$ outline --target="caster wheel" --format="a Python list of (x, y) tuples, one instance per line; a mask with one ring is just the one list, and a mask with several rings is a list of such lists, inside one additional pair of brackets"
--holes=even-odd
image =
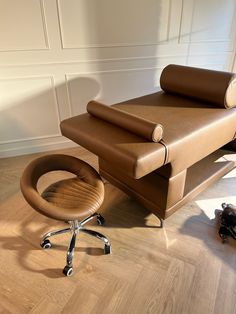
[(63, 274), (68, 277), (72, 275), (73, 273), (73, 268), (69, 266), (65, 266), (63, 270)]
[(98, 225), (102, 226), (103, 224), (104, 226), (105, 221), (104, 217), (103, 217), (99, 214), (97, 217), (97, 221)]
[(111, 246), (106, 244), (105, 243), (104, 250), (104, 254), (111, 254)]
[(52, 246), (51, 242), (47, 239), (42, 242), (40, 244), (43, 249), (50, 249)]

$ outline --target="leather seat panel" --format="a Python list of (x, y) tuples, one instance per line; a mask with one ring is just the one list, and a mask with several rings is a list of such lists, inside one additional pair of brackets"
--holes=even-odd
[(125, 172), (132, 177), (139, 178), (151, 172), (160, 167), (164, 164), (166, 156), (166, 148), (160, 143), (150, 142), (117, 126), (111, 124), (103, 120), (98, 119), (87, 114), (83, 114), (75, 117), (64, 120), (61, 124), (61, 128), (62, 134), (94, 153), (105, 160), (111, 161), (120, 170)]

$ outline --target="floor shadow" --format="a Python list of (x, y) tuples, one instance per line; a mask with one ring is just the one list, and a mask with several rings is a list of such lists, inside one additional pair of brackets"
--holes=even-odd
[[(32, 258), (32, 254), (42, 250), (39, 244), (40, 239), (42, 235), (50, 230), (61, 228), (56, 221), (55, 223), (56, 227), (52, 227), (54, 223), (52, 221), (33, 212), (25, 222), (21, 223), (19, 231), (11, 236), (1, 236), (0, 241), (1, 248), (6, 251), (8, 250), (16, 252), (18, 261), (21, 267), (30, 272), (40, 273), (49, 278), (59, 278), (63, 277), (62, 271), (63, 265), (61, 269), (53, 268), (40, 268), (37, 262)], [(193, 215), (187, 219), (178, 231), (181, 234), (200, 239), (209, 250), (226, 264), (236, 271), (235, 255), (236, 243), (233, 239), (229, 239), (229, 243), (223, 245), (218, 234), (219, 225), (216, 219), (209, 219), (202, 210), (199, 215)], [(99, 232), (106, 234), (106, 229), (113, 228), (124, 228), (128, 229), (133, 228), (153, 228), (154, 230), (159, 227), (158, 219), (145, 208), (132, 199), (128, 199), (107, 209), (103, 213), (106, 220), (105, 224)], [(75, 253), (84, 252), (86, 255), (99, 257), (104, 255), (103, 248), (99, 242), (96, 246), (87, 246), (83, 238), (81, 243), (78, 235), (78, 241), (76, 246)], [(46, 261), (47, 258), (53, 259), (53, 253), (59, 251), (66, 257), (67, 244), (69, 240), (69, 233), (67, 242), (64, 237), (61, 243), (60, 236), (52, 237), (51, 241), (53, 245), (52, 249), (44, 251)], [(37, 224), (40, 228), (32, 232), (32, 227), (31, 222), (37, 218), (39, 220)], [(93, 229), (95, 222), (88, 224), (88, 229)], [(169, 229), (167, 220), (166, 226), (164, 231)], [(174, 221), (174, 214), (169, 222)], [(74, 259), (77, 258), (76, 253)], [(186, 211), (186, 208), (181, 209)]]
[[(133, 228), (161, 228), (160, 219), (152, 214), (149, 210), (133, 199), (129, 198), (125, 200), (105, 209), (102, 213), (104, 217), (109, 217), (109, 219), (106, 219), (106, 224), (103, 226), (106, 228), (128, 228), (126, 229)], [(152, 220), (150, 223), (150, 216), (152, 216)]]
[[(39, 270), (31, 266), (30, 265), (30, 255), (43, 250), (40, 246), (40, 240), (45, 233), (50, 229), (54, 230), (56, 229), (60, 229), (61, 227), (52, 228), (45, 226), (36, 231), (32, 232), (32, 228), (30, 227), (30, 223), (25, 223), (21, 225), (19, 235), (14, 234), (14, 232), (12, 236), (0, 236), (0, 245), (3, 250), (8, 251), (15, 251), (17, 254), (18, 261), (21, 266), (25, 269), (31, 272), (41, 273), (50, 278), (55, 278), (62, 277), (62, 269), (66, 265), (62, 265), (61, 269), (56, 269), (52, 268)], [(77, 244), (75, 248), (75, 254), (79, 252), (83, 252), (88, 255), (93, 256), (100, 256), (104, 255), (104, 251), (103, 247), (99, 247), (99, 241), (97, 247), (91, 246), (81, 246), (79, 242), (79, 236), (78, 234)], [(52, 244), (52, 248), (44, 250), (45, 254), (48, 258), (52, 258), (52, 256), (49, 257), (47, 254), (48, 251), (59, 251), (64, 252), (65, 258), (66, 259), (67, 246), (59, 243), (60, 239), (60, 235), (55, 237), (49, 238)], [(70, 234), (68, 234), (68, 242), (69, 244)], [(62, 239), (63, 243), (65, 243), (65, 238)], [(35, 239), (39, 239), (36, 242)], [(76, 259), (76, 256), (73, 258)]]
[(227, 264), (236, 271), (236, 263), (235, 256), (236, 242), (233, 238), (229, 237), (227, 243), (223, 243), (219, 235), (220, 222), (219, 221), (219, 213), (223, 210), (219, 209), (215, 209), (215, 218), (211, 219), (205, 214), (203, 210), (201, 210), (200, 214), (189, 217), (184, 223), (179, 230), (180, 234), (191, 236), (189, 237), (200, 239), (209, 250), (221, 260), (226, 264)]

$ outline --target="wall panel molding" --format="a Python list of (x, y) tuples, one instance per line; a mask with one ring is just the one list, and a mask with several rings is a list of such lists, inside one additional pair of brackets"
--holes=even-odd
[(44, 34), (45, 42), (45, 49), (50, 49), (49, 39), (48, 32), (47, 24), (46, 20), (45, 7), (45, 3), (44, 1), (46, 0), (39, 0), (40, 2), (40, 6), (42, 21)]
[(61, 136), (59, 126), (61, 120), (85, 111), (88, 100), (95, 99), (110, 104), (157, 91), (159, 87), (159, 78), (162, 68), (171, 63), (195, 66), (228, 71), (235, 69), (236, 11), (236, 0), (81, 0), (0, 0), (0, 10), (1, 14), (0, 27), (3, 31), (0, 36), (0, 157), (4, 157), (77, 145)]
[[(154, 3), (160, 2), (161, 9), (163, 10), (163, 6), (166, 5), (164, 9), (164, 15), (160, 18), (165, 18), (165, 23), (163, 23), (161, 27), (165, 26), (164, 37), (159, 40), (145, 41), (141, 42), (137, 41), (132, 42), (126, 41), (121, 41), (113, 43), (109, 42), (94, 43), (86, 44), (79, 44), (78, 42), (73, 44), (67, 44), (65, 30), (66, 24), (69, 25), (69, 23), (63, 21), (63, 9), (65, 12), (65, 3), (68, 7), (72, 4), (76, 5), (75, 4), (79, 5), (79, 2), (83, 2), (86, 3), (86, 0), (57, 0), (57, 4), (59, 23), (60, 27), (61, 41), (61, 45), (62, 49), (77, 49), (100, 48), (110, 48), (129, 47), (150, 46), (154, 46), (162, 44), (164, 45), (168, 44), (170, 34), (171, 14), (171, 10), (172, 6), (171, 4), (173, 0), (148, 0), (149, 2), (143, 0), (143, 4), (147, 7), (151, 2)], [(101, 6), (103, 2), (111, 3), (113, 1), (114, 4), (118, 2), (115, 0), (103, 0), (98, 4)], [(73, 11), (71, 8), (70, 20), (70, 24), (74, 23), (73, 22)], [(89, 28), (91, 25), (91, 19), (88, 18), (87, 21), (86, 28)], [(133, 0), (133, 5), (134, 13), (137, 6)], [(82, 28), (77, 25), (76, 29), (79, 30)], [(92, 10), (92, 8), (88, 6), (87, 10)], [(102, 19), (97, 18), (101, 24)], [(94, 0), (94, 7), (96, 7), (95, 4), (97, 0)], [(96, 35), (100, 38), (101, 33)], [(75, 38), (78, 40), (80, 36), (79, 35)], [(62, 2), (64, 2), (64, 9), (61, 7), (63, 6)], [(116, 14), (117, 16), (117, 12), (114, 12), (114, 18)], [(77, 8), (77, 12), (80, 11), (78, 6)], [(68, 30), (68, 34), (74, 33), (69, 31)], [(124, 2), (127, 6), (127, 1), (123, 1)], [(103, 11), (106, 12), (106, 6)], [(76, 19), (77, 22), (82, 19)], [(122, 21), (122, 17), (121, 15), (120, 21)], [(109, 31), (112, 32), (111, 28)], [(133, 37), (131, 35), (130, 39)], [(109, 15), (109, 12), (106, 13)], [(142, 26), (145, 28), (145, 25)], [(142, 21), (142, 19), (139, 20)]]
[[(182, 0), (181, 16), (179, 36), (178, 43), (218, 43), (228, 43), (235, 40), (235, 16), (236, 4), (234, 0), (210, 0), (207, 2), (204, 0)], [(222, 33), (220, 37), (218, 37), (224, 27), (227, 30), (226, 35)], [(198, 39), (197, 38), (202, 36), (207, 38)], [(211, 4), (212, 10), (208, 10)], [(201, 16), (205, 17), (201, 21)], [(207, 24), (210, 19), (211, 23)], [(221, 19), (221, 23), (219, 23), (219, 19)], [(208, 9), (206, 7), (208, 4)], [(200, 7), (202, 4), (202, 8)], [(194, 24), (198, 23), (198, 25)]]
[[(86, 106), (89, 101), (93, 99), (104, 102), (107, 104), (128, 100), (127, 99), (140, 96), (146, 93), (151, 93), (159, 90), (159, 79), (162, 67), (156, 67), (114, 70), (80, 73), (66, 73), (66, 80), (69, 103), (72, 116), (86, 112)], [(131, 90), (128, 82), (132, 82), (133, 87)]]
[(139, 55), (136, 56), (132, 53), (129, 54), (132, 56), (117, 57), (117, 54), (113, 57), (107, 58), (106, 56), (99, 58), (94, 57), (87, 59), (80, 59), (76, 54), (79, 49), (72, 49), (76, 57), (72, 56), (71, 55), (71, 59), (63, 58), (56, 60), (58, 58), (51, 58), (54, 60), (50, 60), (44, 62), (40, 61), (36, 62), (36, 61), (28, 63), (23, 63), (23, 62), (7, 64), (8, 63), (2, 64), (0, 62), (0, 69), (13, 68), (25, 68), (41, 66), (50, 68), (56, 66), (60, 66), (78, 64), (87, 64), (104, 63), (111, 62), (113, 63), (131, 61), (138, 61), (155, 60), (169, 58), (175, 58), (182, 57), (184, 53), (188, 50), (186, 48), (186, 44), (178, 45), (173, 44), (171, 46), (166, 44), (166, 47), (156, 45), (154, 50), (153, 48), (150, 55), (147, 51), (147, 54)]
[[(2, 78), (0, 80), (1, 101), (0, 104), (0, 131), (1, 129), (0, 135), (8, 138), (4, 140), (0, 139), (0, 144), (13, 143), (49, 138), (61, 135), (59, 129), (60, 119), (59, 108), (53, 76), (24, 76), (20, 77)], [(50, 123), (47, 119), (50, 113), (53, 122), (50, 128), (50, 132), (44, 131), (44, 126), (41, 127), (40, 124), (43, 124), (47, 121), (49, 127)], [(40, 130), (41, 135), (37, 134), (34, 136), (30, 135), (34, 133), (34, 129)], [(10, 95), (7, 90), (9, 88), (13, 88)], [(11, 135), (4, 134), (4, 132), (10, 132)], [(8, 124), (12, 121), (12, 126)], [(29, 125), (32, 121), (34, 125)], [(22, 134), (20, 138), (18, 133)], [(44, 89), (46, 85), (48, 89)], [(30, 90), (31, 94), (27, 94)], [(26, 136), (22, 135), (24, 134), (29, 134)], [(33, 106), (37, 106), (34, 109)], [(25, 124), (23, 122), (25, 118)]]
[[(1, 19), (0, 23), (0, 27), (5, 30), (0, 37), (0, 52), (14, 52), (27, 51), (32, 52), (36, 51), (49, 50), (49, 41), (47, 25), (46, 21), (44, 0), (36, 0), (32, 1), (26, 0), (20, 1), (16, 3), (14, 0), (1, 0), (3, 8), (2, 8), (1, 12), (5, 12), (6, 10), (14, 12), (17, 16), (13, 24), (6, 26), (6, 23), (11, 23), (11, 20), (7, 19)], [(35, 25), (27, 25), (30, 14), (29, 12), (30, 8), (25, 9), (24, 5), (30, 6), (34, 13), (31, 14), (38, 14), (35, 18), (31, 17), (30, 23), (34, 21)], [(20, 16), (26, 11), (24, 20), (19, 20), (19, 16)], [(31, 34), (31, 42), (26, 37), (28, 29), (28, 35)], [(19, 42), (18, 38), (23, 41), (25, 46), (21, 46)], [(14, 8), (16, 4), (21, 5), (17, 8), (15, 8), (16, 12), (12, 10)], [(37, 44), (36, 40), (40, 41)], [(23, 12), (19, 12), (20, 9)], [(17, 27), (13, 27), (14, 24)], [(12, 19), (15, 17), (13, 15)], [(17, 25), (18, 21), (20, 23)], [(14, 34), (13, 29), (15, 32)]]

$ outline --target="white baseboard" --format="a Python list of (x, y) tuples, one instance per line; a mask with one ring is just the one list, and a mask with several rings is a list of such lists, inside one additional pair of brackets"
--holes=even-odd
[(38, 144), (33, 141), (25, 141), (23, 144), (22, 142), (0, 145), (0, 158), (4, 158), (17, 156), (22, 155), (35, 153), (39, 152), (43, 152), (66, 148), (75, 147), (79, 145), (63, 137), (59, 137), (57, 138), (52, 138), (50, 142), (48, 139), (44, 141), (41, 140)]

